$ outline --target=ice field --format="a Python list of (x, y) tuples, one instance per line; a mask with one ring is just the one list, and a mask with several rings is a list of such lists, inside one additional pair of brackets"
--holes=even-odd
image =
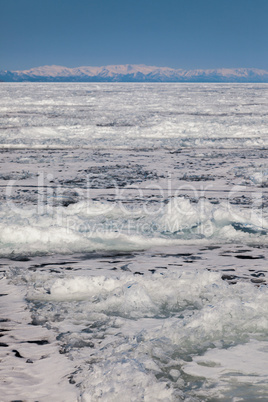
[(268, 401), (268, 293), (267, 289), (268, 227), (268, 84), (77, 84), (1, 83), (0, 90), (0, 317), (1, 401), (123, 401)]

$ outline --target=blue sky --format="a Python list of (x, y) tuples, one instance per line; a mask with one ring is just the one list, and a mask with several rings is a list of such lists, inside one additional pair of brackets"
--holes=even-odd
[(13, 70), (53, 64), (74, 67), (86, 65), (97, 66), (112, 64), (142, 64), (190, 69), (200, 68), (239, 67), (251, 67), (268, 69), (268, 0), (74, 0), (0, 0), (0, 70), (8, 69)]

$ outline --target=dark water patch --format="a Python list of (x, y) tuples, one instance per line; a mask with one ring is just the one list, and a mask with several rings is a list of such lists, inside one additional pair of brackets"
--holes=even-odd
[(5, 343), (1, 342), (0, 343), (0, 347), (8, 347), (9, 345)]
[(253, 273), (250, 275), (257, 278), (261, 277), (265, 277), (265, 274), (262, 272), (258, 272), (260, 273)]
[(71, 384), (76, 384), (76, 380), (75, 382), (73, 375), (72, 375), (68, 377), (70, 385)]
[(244, 255), (235, 255), (235, 258), (242, 259), (264, 259), (265, 257), (266, 256), (260, 255), (260, 256)]
[(26, 256), (19, 255), (17, 256), (10, 256), (10, 258), (9, 259), (13, 261), (15, 261), (26, 262), (31, 260), (30, 258)]
[[(226, 257), (232, 257), (232, 254), (226, 254), (228, 253), (228, 250), (227, 253), (220, 253), (219, 256), (223, 257), (221, 256)], [(229, 253), (231, 253), (231, 251), (229, 251)]]
[(32, 341), (27, 341), (27, 343), (41, 345), (45, 345), (49, 344), (49, 341), (45, 340), (30, 340)]
[(238, 279), (238, 276), (234, 275), (228, 275), (224, 274), (223, 276), (222, 274), (222, 279), (224, 280), (233, 281), (234, 279)]
[[(43, 268), (47, 266), (52, 266), (50, 265), (55, 266), (53, 265), (58, 266), (70, 264), (74, 264), (78, 262), (74, 261), (63, 261), (61, 262), (50, 262), (39, 264), (34, 265), (29, 268), (29, 269), (34, 268)], [(69, 268), (64, 268), (67, 269)]]
[(267, 282), (263, 279), (257, 278), (252, 278), (251, 281), (252, 283), (259, 284), (264, 284)]
[(12, 350), (13, 353), (14, 351), (15, 357), (22, 358), (24, 357), (16, 350)]
[(115, 264), (124, 262), (124, 260), (113, 260), (109, 261), (105, 261), (111, 264)]
[(231, 271), (235, 271), (235, 269), (231, 268), (227, 269), (221, 269), (221, 271), (226, 272), (224, 271), (228, 272)]

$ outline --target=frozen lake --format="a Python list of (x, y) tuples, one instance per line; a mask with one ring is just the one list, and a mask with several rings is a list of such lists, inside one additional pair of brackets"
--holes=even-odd
[(22, 83), (0, 85), (0, 263), (1, 271), (0, 292), (1, 400), (56, 401), (211, 401), (268, 400), (268, 299), (267, 284), (268, 232), (268, 84), (36, 84)]

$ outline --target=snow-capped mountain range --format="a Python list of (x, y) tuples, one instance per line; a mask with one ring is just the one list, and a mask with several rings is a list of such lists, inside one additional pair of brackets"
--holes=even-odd
[(69, 68), (61, 66), (45, 66), (19, 71), (0, 71), (0, 81), (11, 82), (22, 82), (26, 81), (37, 82), (268, 82), (268, 71), (251, 68), (220, 69), (192, 70), (175, 69), (166, 67), (160, 67), (141, 65), (113, 65), (98, 67), (93, 67), (87, 66), (75, 68)]

